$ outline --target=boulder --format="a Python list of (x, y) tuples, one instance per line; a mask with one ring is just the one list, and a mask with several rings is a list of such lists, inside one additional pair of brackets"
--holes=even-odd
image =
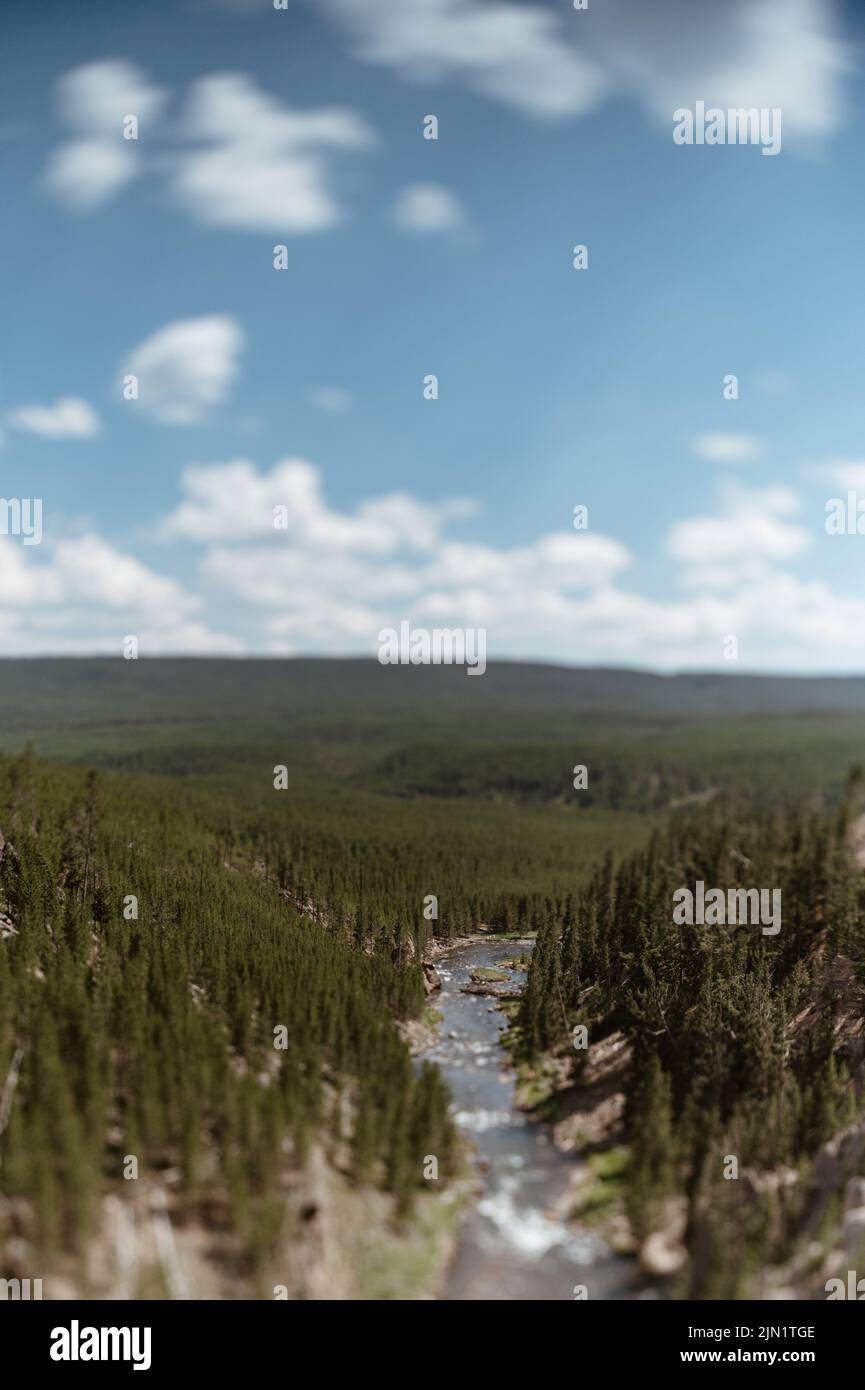
[(442, 980), (434, 966), (425, 962), (422, 967), (425, 991), (427, 995), (439, 991), (442, 987)]

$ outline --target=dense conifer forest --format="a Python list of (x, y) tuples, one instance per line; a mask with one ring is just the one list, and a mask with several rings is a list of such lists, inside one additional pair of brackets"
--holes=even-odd
[[(303, 908), (316, 877), (290, 861), (288, 848), (263, 839), (264, 862), (251, 859), (256, 827), (235, 836), (221, 799), (154, 781), (145, 783), (39, 763), (28, 753), (0, 762), (0, 886), (4, 937), (0, 951), (0, 1076), (18, 1079), (0, 1147), (4, 1234), (23, 1240), (43, 1260), (79, 1249), (93, 1230), (103, 1194), (122, 1188), (130, 1156), (137, 1161), (137, 1177), (177, 1169), (176, 1201), (184, 1219), (220, 1217), (231, 1235), (239, 1279), (276, 1268), (289, 1172), (304, 1165), (311, 1141), (322, 1140), (354, 1180), (374, 1183), (394, 1195), (396, 1216), (408, 1214), (422, 1179), (422, 1156), (435, 1153), (445, 1180), (455, 1160), (446, 1094), (434, 1069), (415, 1070), (393, 1022), (416, 1014), (424, 998), (419, 958), (411, 933), (377, 931), (362, 899), (350, 921), (336, 923), (337, 895), (325, 914), (333, 929)], [(340, 887), (340, 868), (333, 864), (330, 883)]]
[[(489, 686), (432, 669), (436, 698), (397, 671), (401, 694), (364, 663), (336, 663), (326, 688), (319, 663), (140, 663), (85, 663), (74, 661), (64, 690), (61, 662), (7, 663), (0, 773), (0, 1278), (52, 1270), (74, 1296), (104, 1290), (98, 1267), (109, 1213), (136, 1206), (141, 1190), (164, 1197), (176, 1240), (218, 1274), (207, 1287), (218, 1297), (331, 1297), (306, 1267), (320, 1204), (373, 1202), (375, 1232), (398, 1242), (430, 1227), (431, 1202), (453, 1222), (465, 1197), (466, 1157), (440, 1073), (408, 1049), (411, 1027), (434, 1024), (423, 964), (460, 937), (503, 932), (534, 941), (523, 999), (509, 1006), (509, 1045), (531, 1113), (565, 1134), (595, 1184), (573, 1208), (573, 1220), (596, 1224), (630, 1260), (661, 1241), (652, 1269), (672, 1297), (769, 1296), (772, 1279), (807, 1297), (807, 1271), (837, 1245), (852, 1182), (860, 1175), (865, 895), (856, 853), (862, 777), (848, 770), (865, 744), (865, 722), (843, 681), (818, 696), (791, 683), (734, 689), (742, 710), (706, 717), (694, 687), (669, 685), (671, 709), (656, 705), (652, 677), (592, 674), (491, 669)], [(700, 880), (725, 890), (760, 884), (781, 891), (782, 928), (674, 923), (673, 893)], [(172, 1298), (171, 1264), (156, 1253), (128, 1294)], [(335, 1296), (401, 1297), (399, 1276), (347, 1284)], [(310, 1196), (308, 1174), (331, 1174), (338, 1194)], [(589, 768), (587, 795), (572, 787), (573, 764)], [(427, 1273), (410, 1287), (425, 1297), (437, 1287)], [(433, 1199), (424, 1164), (433, 1155), (438, 1171)], [(761, 706), (776, 697), (782, 714), (766, 719)]]
[[(602, 1049), (616, 1039), (624, 1056), (623, 1109), (613, 1132), (626, 1147), (621, 1175), (626, 1216), (636, 1243), (672, 1227), (688, 1253), (675, 1288), (683, 1297), (736, 1298), (761, 1290), (760, 1271), (801, 1257), (803, 1237), (839, 1217), (847, 1183), (863, 1171), (862, 1080), (865, 967), (865, 887), (861, 869), (851, 859), (848, 831), (862, 773), (851, 774), (846, 800), (831, 816), (778, 811), (758, 818), (742, 798), (678, 816), (640, 852), (615, 865), (609, 856), (577, 895), (547, 902), (537, 917), (538, 935), (519, 1016), (520, 1048), (530, 1061), (550, 1053), (569, 1060), (567, 1081), (579, 1088), (591, 1050), (573, 1046), (574, 1030), (583, 1025), (592, 1044)], [(784, 916), (776, 931), (749, 923), (675, 924), (672, 895), (698, 880), (726, 891), (748, 884), (773, 884), (780, 892)]]

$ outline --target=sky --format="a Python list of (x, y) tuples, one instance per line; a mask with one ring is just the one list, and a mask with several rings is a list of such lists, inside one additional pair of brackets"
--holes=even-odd
[[(797, 673), (865, 671), (865, 536), (856, 532), (858, 498), (865, 514), (865, 182), (862, 177), (865, 8), (822, 0), (587, 0), (334, 0), (148, 0), (148, 4), (5, 2), (0, 102), (2, 358), (0, 372), (0, 655), (120, 653), (131, 634), (141, 654), (372, 655), (384, 627), (484, 629), (488, 660)], [(777, 154), (757, 143), (676, 143), (674, 113), (698, 104), (781, 112)]]

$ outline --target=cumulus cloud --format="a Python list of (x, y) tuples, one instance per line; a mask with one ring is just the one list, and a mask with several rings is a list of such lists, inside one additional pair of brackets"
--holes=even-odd
[(435, 82), (458, 79), (475, 91), (537, 117), (567, 118), (594, 110), (608, 97), (637, 99), (659, 122), (670, 123), (673, 110), (701, 100), (724, 107), (781, 107), (785, 136), (821, 137), (833, 133), (842, 122), (842, 80), (852, 66), (850, 53), (840, 39), (840, 8), (830, 0), (727, 0), (723, 5), (695, 5), (692, 0), (608, 0), (584, 13), (543, 4), (505, 3), (501, 0), (323, 0), (325, 7), (354, 40), (356, 55), (363, 61), (391, 67), (409, 80)]
[(329, 156), (335, 151), (363, 151), (374, 142), (366, 123), (353, 111), (331, 107), (312, 111), (291, 110), (260, 89), (250, 77), (239, 73), (211, 74), (193, 85), (185, 131), (196, 146), (181, 155), (173, 187), (178, 198), (198, 219), (215, 225), (275, 233), (304, 233), (328, 227), (340, 220), (341, 211), (329, 183)]
[(101, 609), (133, 609), (136, 613), (153, 614), (165, 609), (177, 616), (185, 616), (200, 606), (200, 599), (185, 592), (175, 580), (158, 575), (135, 558), (122, 552), (96, 534), (65, 539), (53, 545), (30, 549), (16, 545), (10, 540), (0, 537), (0, 570), (5, 603), (19, 606), (87, 603)]
[[(410, 614), (418, 621), (509, 624), (524, 636), (574, 617), (587, 593), (602, 591), (629, 562), (628, 552), (615, 540), (591, 533), (552, 533), (526, 545), (502, 549), (460, 541), (448, 535), (452, 524), (471, 518), (476, 508), (468, 498), (448, 499), (432, 504), (401, 492), (369, 498), (349, 513), (336, 512), (324, 499), (319, 470), (304, 460), (285, 460), (263, 475), (247, 460), (186, 469), (182, 479), (183, 499), (161, 526), (163, 537), (197, 541), (203, 546), (202, 573), (209, 584), (258, 609), (272, 650), (303, 649), (304, 643), (328, 650), (373, 650), (377, 630)], [(274, 527), (274, 507), (284, 507), (285, 527)]]
[[(832, 0), (730, 0), (723, 5), (694, 5), (691, 0), (669, 0), (647, 6), (644, 0), (609, 0), (586, 13), (528, 0), (316, 0), (346, 34), (359, 61), (386, 66), (412, 82), (462, 82), (473, 91), (538, 118), (571, 119), (591, 113), (610, 100), (637, 102), (671, 132), (673, 110), (703, 100), (710, 106), (781, 108), (785, 144), (828, 137), (844, 123), (843, 81), (853, 69), (852, 50), (841, 38), (840, 6)], [(277, 235), (308, 233), (333, 226), (345, 215), (335, 184), (338, 156), (370, 150), (374, 134), (358, 112), (334, 107), (303, 111), (289, 108), (244, 73), (211, 73), (195, 82), (187, 95), (186, 116), (167, 146), (122, 139), (121, 121), (129, 113), (154, 126), (167, 95), (130, 61), (113, 59), (88, 64), (70, 71), (57, 85), (61, 119), (76, 133), (51, 156), (45, 186), (70, 206), (82, 212), (105, 203), (145, 168), (167, 169), (175, 200), (201, 223)], [(453, 220), (459, 209), (440, 200), (438, 213), (427, 194), (427, 218)]]
[(61, 78), (58, 85), (58, 104), (61, 116), (67, 124), (80, 130), (110, 138), (122, 138), (122, 123), (128, 115), (136, 116), (141, 123), (156, 119), (163, 107), (168, 93), (154, 85), (138, 67), (125, 60), (114, 59), (95, 62), (78, 67)]
[(53, 155), (45, 176), (45, 187), (73, 209), (82, 212), (91, 211), (106, 202), (136, 175), (136, 155), (127, 147), (97, 138), (83, 138), (64, 145)]
[[(163, 535), (201, 544), (201, 581), (206, 591), (247, 609), (249, 629), (265, 649), (275, 653), (314, 652), (375, 654), (378, 631), (407, 619), (420, 626), (485, 627), (490, 657), (540, 657), (571, 663), (614, 661), (666, 669), (721, 665), (726, 636), (737, 635), (743, 666), (852, 669), (863, 659), (849, 648), (849, 634), (865, 623), (865, 599), (836, 593), (828, 584), (799, 578), (795, 570), (813, 538), (798, 522), (799, 499), (789, 488), (723, 488), (716, 509), (677, 521), (663, 538), (663, 549), (678, 576), (681, 597), (655, 598), (641, 591), (632, 556), (616, 539), (593, 531), (545, 533), (523, 544), (503, 547), (451, 535), (452, 524), (471, 513), (465, 502), (426, 503), (406, 494), (369, 498), (349, 513), (339, 513), (326, 504), (318, 470), (303, 460), (285, 460), (265, 474), (243, 461), (186, 470), (181, 503), (163, 524)], [(287, 507), (289, 527), (274, 531), (271, 510), (278, 501)]]
[[(403, 492), (368, 498), (348, 512), (328, 505), (318, 469), (295, 458), (262, 473), (246, 460), (188, 468), (182, 478), (182, 498), (161, 526), (163, 541), (197, 542), (200, 560), (194, 593), (96, 534), (28, 548), (0, 535), (0, 651), (116, 651), (123, 634), (136, 633), (147, 651), (234, 651), (376, 653), (378, 632), (405, 619), (427, 627), (485, 627), (489, 658), (540, 657), (570, 664), (612, 662), (666, 669), (719, 667), (727, 635), (736, 635), (743, 669), (861, 670), (864, 654), (855, 641), (865, 628), (865, 599), (795, 572), (813, 539), (798, 522), (799, 499), (789, 488), (723, 488), (715, 509), (677, 521), (662, 540), (663, 552), (678, 574), (680, 594), (657, 599), (643, 589), (632, 555), (616, 539), (594, 531), (554, 531), (507, 547), (453, 536), (453, 526), (475, 510), (464, 498), (428, 503)], [(232, 614), (243, 640), (208, 623), (207, 611)], [(275, 529), (273, 506), (285, 506), (288, 526)]]
[(138, 345), (128, 356), (122, 368), (122, 376), (133, 375), (138, 379), (138, 400), (141, 408), (163, 423), (182, 425), (193, 424), (203, 419), (210, 408), (217, 406), (227, 397), (238, 370), (238, 358), (244, 342), (244, 335), (237, 321), (228, 315), (211, 315), (193, 319), (176, 321), (165, 326)]
[(636, 94), (659, 120), (667, 122), (676, 107), (693, 107), (697, 99), (724, 108), (752, 107), (781, 108), (784, 137), (825, 137), (839, 128), (843, 117), (843, 77), (853, 68), (851, 52), (840, 39), (840, 8), (830, 0), (733, 0), (723, 5), (693, 5), (684, 0), (646, 7), (640, 0), (613, 0), (603, 7), (601, 22), (595, 31), (600, 59), (609, 65), (610, 78)]
[(333, 160), (340, 152), (357, 154), (373, 147), (374, 134), (359, 114), (336, 106), (296, 111), (261, 89), (249, 74), (213, 73), (199, 79), (189, 89), (184, 117), (165, 146), (150, 138), (145, 142), (123, 138), (123, 119), (132, 114), (142, 127), (155, 125), (167, 96), (130, 62), (115, 60), (88, 64), (65, 75), (57, 85), (61, 119), (77, 133), (52, 154), (45, 177), (45, 187), (69, 206), (82, 212), (103, 205), (142, 172), (167, 169), (174, 197), (196, 220), (210, 225), (285, 235), (310, 232), (334, 225), (344, 215), (333, 186)]
[[(204, 541), (235, 541), (251, 538), (283, 538), (306, 549), (328, 552), (340, 549), (382, 555), (399, 549), (428, 550), (437, 544), (444, 522), (471, 515), (475, 505), (468, 499), (455, 499), (438, 504), (424, 504), (403, 493), (389, 494), (361, 504), (352, 515), (330, 510), (323, 496), (319, 469), (303, 459), (287, 459), (277, 463), (269, 473), (259, 473), (254, 464), (242, 459), (227, 463), (187, 467), (182, 474), (183, 501), (161, 524), (162, 536)], [(284, 509), (279, 519), (286, 524), (277, 529), (274, 512), (277, 508)]]
[(325, 6), (355, 37), (357, 54), (363, 61), (390, 66), (415, 80), (440, 81), (456, 75), (482, 94), (512, 104), (541, 117), (570, 116), (593, 109), (605, 88), (604, 74), (572, 44), (558, 15), (544, 6), (488, 0), (324, 0)]
[(397, 199), (393, 213), (395, 223), (402, 230), (414, 233), (444, 233), (457, 231), (464, 227), (465, 221), (463, 210), (458, 198), (446, 187), (434, 184), (416, 184), (405, 188)]
[(106, 202), (141, 171), (138, 141), (124, 138), (123, 123), (127, 116), (136, 116), (140, 126), (158, 118), (168, 94), (155, 86), (135, 65), (123, 60), (105, 60), (84, 65), (69, 72), (58, 82), (57, 101), (61, 120), (77, 132), (76, 136), (59, 147), (52, 156), (45, 177), (45, 187), (77, 211), (91, 210)]
[(777, 487), (756, 490), (729, 489), (724, 492), (721, 509), (713, 515), (699, 516), (678, 522), (671, 528), (666, 540), (667, 553), (680, 565), (683, 582), (692, 587), (728, 588), (762, 579), (771, 566), (797, 559), (810, 547), (812, 539), (810, 533), (790, 518), (800, 509), (797, 496), (788, 488)]
[(20, 430), (51, 439), (73, 438), (89, 438), (99, 434), (101, 427), (99, 419), (92, 407), (84, 400), (78, 397), (60, 397), (52, 406), (26, 405), (13, 410), (6, 418), (8, 424)]
[(79, 651), (121, 654), (123, 637), (137, 635), (142, 653), (241, 651), (244, 645), (237, 638), (211, 628), (197, 616), (203, 600), (187, 591), (175, 579), (160, 575), (133, 556), (122, 551), (95, 533), (28, 548), (0, 534), (0, 590), (4, 598), (0, 629), (0, 651), (4, 654)]

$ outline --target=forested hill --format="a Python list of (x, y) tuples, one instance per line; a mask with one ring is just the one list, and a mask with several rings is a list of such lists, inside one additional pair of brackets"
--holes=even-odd
[(464, 667), (430, 666), (383, 666), (370, 659), (279, 658), (275, 659), (162, 658), (133, 660), (94, 658), (3, 659), (0, 663), (0, 719), (3, 731), (89, 723), (112, 719), (207, 717), (212, 720), (239, 716), (253, 708), (261, 716), (317, 711), (383, 712), (403, 708), (459, 712), (548, 710), (677, 719), (760, 714), (865, 713), (865, 677), (785, 677), (724, 673), (694, 673), (666, 676), (638, 670), (578, 668), (515, 662), (490, 662), (483, 677), (468, 678)]
[[(826, 794), (836, 801), (851, 764), (865, 761), (865, 678), (786, 678), (717, 674), (666, 677), (638, 671), (577, 669), (514, 663), (491, 664), (481, 677), (468, 677), (464, 668), (439, 666), (382, 666), (373, 660), (279, 659), (142, 659), (129, 662), (120, 658), (0, 660), (0, 748), (17, 753), (30, 741), (39, 755), (125, 771), (232, 779), (235, 790), (264, 787), (277, 763), (289, 767), (298, 795), (315, 797), (327, 787), (348, 794), (546, 805), (577, 811), (653, 812), (733, 785), (765, 801)], [(575, 797), (572, 770), (577, 763), (588, 767), (588, 785)]]

